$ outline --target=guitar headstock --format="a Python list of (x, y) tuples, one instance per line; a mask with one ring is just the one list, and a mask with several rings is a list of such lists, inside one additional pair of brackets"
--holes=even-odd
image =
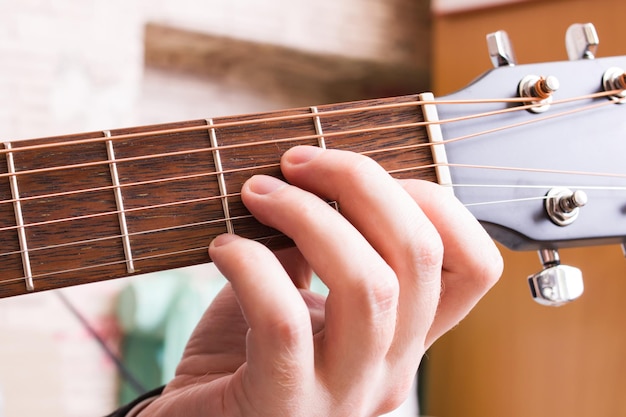
[(575, 298), (582, 292), (582, 278), (564, 270), (558, 259), (558, 248), (626, 242), (626, 164), (623, 160), (626, 150), (626, 57), (595, 58), (598, 41), (592, 24), (570, 26), (566, 38), (570, 61), (517, 65), (507, 37), (502, 31), (488, 36), (489, 51), (495, 68), (461, 91), (440, 99), (438, 110), (455, 194), (483, 224), (493, 237), (509, 248), (541, 250), (545, 270), (530, 278), (537, 300), (552, 305)]

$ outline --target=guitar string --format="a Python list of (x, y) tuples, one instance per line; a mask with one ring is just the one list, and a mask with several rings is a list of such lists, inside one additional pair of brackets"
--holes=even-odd
[[(12, 199), (0, 200), (0, 205), (7, 203), (13, 203), (18, 201), (23, 202), (76, 195), (93, 192), (108, 191), (118, 188), (122, 189), (126, 188), (170, 182), (182, 181), (192, 179), (196, 179), (211, 176), (217, 176), (223, 174), (233, 174), (239, 172), (245, 172), (251, 170), (250, 166), (245, 168), (233, 169), (220, 171), (202, 172), (203, 173), (175, 176), (155, 179), (121, 184), (117, 186), (111, 185), (61, 192), (23, 197), (16, 199)], [(281, 165), (278, 163), (258, 165), (253, 168), (256, 170), (260, 170), (277, 168)]]
[(518, 203), (518, 202), (541, 201), (545, 200), (549, 197), (545, 196), (539, 196), (537, 197), (529, 197), (512, 199), (494, 200), (485, 202), (467, 203), (463, 205), (466, 207), (471, 207), (489, 205), (501, 204), (505, 204), (514, 202)]
[[(144, 235), (159, 232), (170, 231), (183, 228), (211, 225), (212, 224), (251, 218), (252, 215), (223, 218), (201, 222), (178, 225), (165, 228), (154, 229), (131, 233), (127, 235), (114, 235), (60, 244), (29, 248), (31, 252), (96, 242), (130, 236)], [(229, 198), (240, 197), (241, 193), (234, 193), (224, 196), (220, 195), (181, 201), (177, 201), (156, 205), (133, 208), (124, 210), (125, 213), (168, 207), (185, 204), (210, 201), (218, 201), (224, 197)], [(555, 185), (485, 184), (455, 184), (450, 187), (512, 188), (525, 189), (549, 189)], [(27, 224), (23, 227), (33, 227), (76, 220), (82, 220), (90, 218), (120, 214), (121, 211), (112, 211), (77, 217), (59, 219), (51, 221), (32, 223)], [(546, 199), (545, 195), (539, 197), (523, 198), (469, 203), (465, 203), (466, 207), (474, 206), (517, 202)], [(562, 187), (586, 190), (597, 190), (626, 191), (626, 186), (600, 186), (578, 185), (560, 185)], [(501, 167), (454, 164), (447, 164), (447, 166), (487, 169), (514, 169), (509, 167)], [(419, 170), (433, 168), (436, 164), (432, 164), (409, 169), (396, 170), (389, 173), (395, 174), (409, 170)], [(19, 254), (23, 251), (1, 252), (0, 256)], [(579, 174), (575, 171), (560, 171), (560, 173), (571, 175)], [(12, 230), (17, 227), (0, 228), (0, 231)], [(542, 172), (537, 170), (531, 170), (535, 172)]]
[[(202, 226), (208, 226), (223, 223), (231, 221), (251, 219), (253, 215), (243, 215), (239, 216), (231, 216), (227, 218), (222, 218), (191, 223), (187, 223), (179, 225), (154, 229), (150, 229), (137, 232), (131, 232), (126, 235), (110, 235), (101, 237), (63, 243), (33, 248), (29, 248), (29, 252), (35, 252), (43, 250), (56, 249), (64, 247), (101, 242), (109, 240), (119, 239), (126, 236), (130, 237), (177, 230), (186, 228), (190, 228)], [(17, 251), (2, 253), (0, 256), (21, 254), (23, 252), (17, 249)], [(235, 197), (234, 193), (233, 195), (228, 195), (225, 197)], [(221, 196), (219, 197), (212, 197), (217, 200), (222, 197)]]
[[(334, 110), (329, 110), (318, 113), (303, 113), (291, 115), (267, 117), (229, 122), (216, 122), (209, 128), (216, 129), (234, 127), (241, 127), (254, 124), (291, 121), (298, 120), (312, 120), (318, 117), (325, 118), (353, 113), (367, 112), (406, 107), (416, 107), (428, 105), (459, 104), (520, 103), (524, 104), (501, 112), (528, 110), (537, 106), (537, 102), (532, 102), (526, 97), (511, 97), (513, 98), (485, 99), (444, 99), (408, 101), (400, 103), (378, 104), (367, 107), (358, 107)], [(79, 139), (71, 141), (65, 141), (34, 145), (19, 146), (11, 150), (14, 154), (27, 151), (48, 149), (65, 146), (71, 146), (94, 143), (103, 143), (107, 141), (118, 141), (130, 139), (147, 138), (152, 136), (167, 135), (190, 132), (201, 132), (208, 129), (208, 125), (184, 127), (114, 135), (115, 131), (111, 131), (112, 137), (102, 137)], [(550, 105), (555, 105), (589, 99), (615, 97), (624, 90), (610, 90), (584, 95), (555, 100)], [(442, 124), (442, 121), (423, 122), (427, 124)], [(8, 153), (8, 149), (0, 149), (0, 155)], [(90, 132), (94, 134), (99, 134), (102, 132)], [(63, 137), (49, 139), (63, 139)], [(246, 146), (250, 143), (239, 145)], [(148, 129), (151, 126), (143, 126)]]
[[(54, 271), (41, 274), (33, 274), (32, 279), (55, 277), (57, 275), (85, 271), (92, 269), (125, 264), (126, 260), (114, 261), (83, 266), (75, 268)], [(134, 260), (138, 262), (156, 259), (164, 257), (168, 257), (187, 254), (195, 252), (206, 252), (209, 246), (206, 245), (198, 247), (176, 251), (172, 251), (154, 255), (135, 257)], [(0, 280), (0, 286), (15, 283), (23, 283), (24, 277), (8, 279)], [(274, 239), (283, 237), (283, 235), (277, 234), (275, 235), (265, 236), (258, 238), (253, 238), (254, 241), (268, 241)], [(504, 200), (493, 203), (506, 203), (514, 201), (525, 201), (546, 199), (545, 195), (544, 197), (519, 199), (515, 200)], [(135, 233), (138, 234), (154, 233), (163, 230), (169, 230), (175, 228), (166, 228), (164, 229)], [(201, 225), (205, 225), (209, 223), (214, 223), (215, 221), (203, 222), (193, 224), (193, 226)], [(112, 237), (90, 240), (85, 242), (90, 242), (107, 239)], [(240, 218), (253, 218), (249, 215), (237, 217)], [(221, 222), (227, 221), (227, 219), (220, 219)], [(183, 225), (178, 228), (186, 227), (190, 225)], [(470, 204), (468, 206), (480, 204)], [(57, 245), (61, 247), (66, 245)], [(20, 253), (19, 250), (14, 253)], [(493, 202), (488, 202), (487, 205)], [(1, 256), (6, 254), (0, 254)]]
[[(547, 189), (555, 187), (554, 183), (553, 185), (544, 184), (540, 185), (534, 184), (470, 184), (468, 183), (458, 184), (448, 186), (454, 188), (465, 188), (469, 187), (480, 188), (499, 188), (522, 189)], [(626, 186), (601, 186), (579, 185), (565, 184), (558, 187), (586, 190), (616, 191), (626, 191)]]
[[(238, 216), (232, 216), (216, 219), (199, 222), (189, 223), (167, 227), (146, 230), (117, 235), (109, 235), (101, 237), (68, 242), (58, 244), (29, 248), (29, 252), (33, 253), (44, 250), (57, 249), (65, 247), (96, 243), (111, 240), (119, 239), (126, 236), (131, 237), (171, 231), (187, 228), (192, 228), (202, 226), (207, 226), (224, 223), (232, 221), (252, 219), (253, 215), (242, 215)], [(465, 207), (494, 204), (508, 203), (547, 199), (546, 195), (538, 197), (522, 198), (464, 204)], [(22, 250), (18, 250), (9, 252), (0, 253), (0, 257), (5, 256), (22, 254)], [(228, 198), (241, 196), (238, 192), (224, 196)], [(223, 196), (214, 196), (207, 199), (218, 200)], [(579, 189), (588, 189), (592, 187), (576, 187)], [(530, 186), (526, 188), (539, 188), (539, 186)], [(623, 191), (626, 187), (621, 187)], [(597, 189), (601, 187), (593, 187)], [(518, 187), (523, 189), (523, 186)], [(551, 186), (544, 186), (549, 188)]]
[[(127, 235), (120, 235), (106, 236), (102, 238), (97, 238), (86, 240), (69, 242), (60, 244), (28, 249), (32, 252), (43, 250), (79, 245), (89, 243), (93, 243), (106, 240), (117, 239), (126, 236), (146, 235), (148, 234), (185, 228), (204, 226), (217, 223), (223, 223), (229, 221), (250, 218), (253, 216), (243, 216), (199, 222), (190, 224), (184, 224), (165, 228), (146, 230), (139, 232), (131, 233)], [(491, 201), (465, 204), (466, 207), (482, 205), (516, 202), (545, 199), (545, 196), (538, 197)], [(625, 187), (608, 187), (568, 186), (568, 188), (589, 189), (616, 189), (623, 190)], [(517, 188), (538, 188), (542, 187), (551, 188), (547, 185), (543, 186), (519, 186), (518, 184)], [(1, 256), (17, 254), (21, 254), (21, 251), (15, 251), (13, 252), (7, 252), (0, 255)], [(510, 187), (505, 185), (487, 185), (493, 187)], [(459, 186), (471, 186), (468, 183)], [(233, 197), (236, 195), (229, 195), (226, 197)], [(218, 199), (221, 197), (214, 197), (211, 199)]]
[[(427, 105), (458, 104), (520, 103), (529, 103), (529, 98), (513, 97), (515, 98), (477, 99), (437, 99), (430, 101), (416, 100), (398, 103), (380, 104), (369, 106), (329, 110), (313, 114), (307, 111), (300, 114), (264, 117), (228, 122), (216, 122), (211, 127), (215, 129), (234, 127), (241, 127), (254, 124), (306, 120), (312, 120), (318, 117), (325, 118), (353, 113), (387, 110), (406, 107), (417, 107)], [(32, 145), (21, 146), (12, 150), (15, 153), (37, 150), (41, 150), (56, 147), (95, 143), (102, 143), (107, 140), (118, 141), (129, 139), (145, 138), (152, 136), (191, 132), (200, 132), (208, 129), (205, 125), (180, 128), (165, 128), (165, 129), (114, 135), (115, 131), (111, 131), (112, 136), (108, 138), (99, 137)], [(561, 104), (573, 101), (615, 96), (623, 90), (612, 90), (552, 101), (552, 104)], [(537, 106), (536, 102), (518, 107), (518, 109), (528, 109)], [(9, 152), (5, 149), (0, 149), (0, 155)], [(85, 134), (98, 134), (101, 132), (91, 132)], [(407, 96), (403, 98), (417, 98), (414, 96)], [(142, 128), (149, 128), (152, 126), (145, 126)], [(297, 111), (303, 109), (293, 109)]]
[[(108, 262), (68, 269), (55, 271), (37, 275), (33, 275), (33, 279), (40, 278), (46, 278), (67, 273), (78, 272), (96, 268), (125, 264), (126, 260)], [(160, 258), (187, 254), (201, 251), (206, 252), (210, 246), (206, 245), (199, 247), (153, 255), (134, 258), (136, 262)], [(516, 201), (544, 200), (546, 196), (534, 198), (524, 198), (513, 200), (503, 200), (495, 203), (504, 203)], [(278, 234), (274, 235), (257, 238), (253, 238), (254, 241), (264, 241), (283, 237), (283, 235)], [(6, 280), (0, 280), (0, 285), (21, 282), (25, 279), (22, 277), (20, 278), (14, 278)], [(175, 229), (175, 228), (165, 228), (144, 232), (132, 233), (128, 235), (141, 234), (146, 234)], [(212, 223), (229, 221), (226, 219), (219, 219), (219, 220), (196, 223), (192, 226), (206, 225)], [(232, 219), (253, 218), (252, 214), (245, 216), (241, 216), (230, 218)], [(90, 240), (89, 242), (106, 239), (107, 238)], [(186, 227), (191, 225), (184, 225), (176, 227), (179, 228)], [(476, 204), (470, 204), (465, 206), (478, 205)], [(20, 254), (20, 251), (15, 252)], [(491, 202), (485, 204), (491, 204)]]
[[(33, 274), (32, 279), (44, 278), (48, 278), (63, 274), (85, 271), (92, 269), (125, 264), (127, 260), (122, 260), (118, 261), (114, 261), (83, 266), (75, 268), (54, 271), (41, 274)], [(189, 254), (195, 252), (201, 252), (205, 253), (209, 247), (208, 245), (177, 251), (172, 251), (154, 255), (138, 257), (133, 258), (137, 262), (151, 260), (166, 257)], [(20, 278), (15, 278), (0, 280), (0, 285), (7, 285), (13, 283), (22, 283), (25, 277), (18, 277)], [(267, 241), (269, 240), (283, 237), (283, 235), (277, 234), (275, 235), (265, 236), (258, 238), (253, 238), (254, 241)], [(522, 201), (531, 200), (529, 199), (518, 199)], [(250, 215), (245, 217), (251, 218), (253, 216)], [(509, 202), (512, 200), (501, 201), (504, 202)], [(537, 199), (542, 199), (545, 197), (541, 197)]]
[[(494, 202), (485, 202), (487, 203), (482, 203), (485, 204), (490, 204)], [(503, 167), (506, 169), (513, 169), (515, 168), (511, 168)], [(206, 248), (204, 247), (200, 248), (200, 249), (204, 250)], [(496, 167), (496, 169), (503, 168), (501, 167)], [(20, 279), (18, 278), (19, 281), (23, 280), (23, 278)], [(417, 167), (418, 170), (421, 167)], [(477, 166), (471, 166), (474, 167), (479, 167)], [(126, 261), (121, 261), (122, 263)], [(178, 226), (181, 227), (185, 227), (183, 226)], [(141, 232), (144, 233), (148, 233), (146, 232)], [(457, 140), (459, 139), (455, 139), (453, 140)], [(223, 219), (220, 221), (224, 221)], [(419, 103), (422, 104), (424, 103)], [(483, 168), (485, 167), (480, 167)], [(488, 167), (491, 168), (493, 167)], [(186, 202), (181, 202), (184, 203)], [(95, 267), (97, 266), (92, 266)], [(57, 272), (60, 273), (62, 272)], [(503, 200), (502, 202), (504, 202)], [(165, 256), (164, 254), (163, 256)], [(2, 282), (4, 282), (3, 280)]]
[[(119, 265), (120, 264), (124, 264), (127, 262), (125, 261), (114, 261), (69, 269), (50, 272), (43, 274), (34, 274), (32, 279), (41, 278), (68, 273), (83, 271), (96, 268)], [(206, 252), (208, 249), (208, 245), (199, 247), (176, 251), (134, 258), (137, 261), (143, 261), (179, 255), (189, 254), (188, 253), (201, 251)], [(22, 277), (20, 278), (15, 278), (0, 280), (0, 285), (21, 282), (25, 279)], [(283, 237), (283, 235), (278, 234), (270, 236), (266, 236), (259, 238), (251, 239), (257, 241), (262, 241), (271, 239), (275, 239)]]
[[(244, 215), (179, 225), (174, 226), (131, 233), (127, 235), (113, 235), (85, 240), (68, 242), (61, 244), (29, 248), (31, 252), (92, 243), (129, 236), (145, 235), (155, 233), (193, 227), (204, 226), (238, 220), (252, 218), (252, 215)], [(224, 197), (230, 198), (240, 197), (241, 193), (233, 193), (225, 196), (213, 196), (190, 200), (169, 202), (157, 205), (133, 208), (125, 210), (125, 213), (199, 202), (208, 201), (217, 201)], [(451, 187), (478, 187), (542, 189), (551, 188), (555, 185), (519, 185), (491, 184), (455, 184)], [(83, 219), (119, 214), (120, 210), (111, 212), (99, 213), (77, 217), (28, 224), (24, 227), (32, 227)], [(523, 198), (470, 203), (465, 203), (466, 207), (482, 205), (498, 204), (538, 200), (545, 200), (547, 196)], [(606, 186), (566, 185), (567, 188), (605, 190), (614, 190), (625, 191), (626, 187)], [(514, 169), (509, 167), (500, 167), (472, 165), (448, 164), (448, 166), (487, 169)], [(412, 170), (419, 170), (433, 168), (436, 164), (431, 164), (418, 167), (401, 169), (389, 172), (395, 174)], [(0, 253), (1, 256), (20, 254), (22, 251)], [(577, 171), (560, 171), (566, 174), (577, 174)], [(0, 231), (15, 229), (15, 227), (1, 228)], [(536, 173), (542, 170), (531, 170)]]
[[(582, 112), (593, 110), (611, 105), (615, 102), (607, 102), (586, 106), (579, 108), (538, 117), (521, 122), (505, 125), (487, 130), (484, 130), (448, 139), (444, 139), (436, 144), (448, 144), (466, 140), (485, 135), (495, 133), (506, 130), (524, 126), (529, 124), (533, 124), (560, 117), (567, 116)], [(395, 147), (388, 147), (360, 152), (364, 155), (369, 155), (381, 152), (396, 151), (403, 151), (416, 149), (422, 147), (436, 145), (432, 143), (404, 145)], [(495, 115), (500, 115), (506, 112), (517, 110), (516, 108), (503, 110), (489, 114), (485, 113), (480, 114), (485, 117)], [(468, 120), (466, 117), (444, 119), (444, 124), (450, 122), (450, 123)]]

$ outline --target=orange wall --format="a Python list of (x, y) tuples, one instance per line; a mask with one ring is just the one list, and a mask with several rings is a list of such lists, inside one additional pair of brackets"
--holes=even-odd
[[(585, 277), (586, 290), (581, 300), (559, 309), (543, 307), (531, 301), (525, 278), (541, 269), (536, 253), (515, 253), (505, 250), (505, 272), (499, 284), (459, 326), (436, 344), (427, 358), (426, 402), (422, 411), (426, 414), (439, 417), (502, 417), (609, 416), (626, 415), (626, 331), (623, 324), (626, 313), (626, 262), (619, 247), (597, 247), (561, 251), (562, 262), (581, 268)], [(440, 96), (462, 87), (491, 66), (485, 43), (485, 34), (501, 29), (506, 30), (511, 37), (519, 63), (559, 60), (567, 59), (564, 44), (564, 32), (571, 23), (594, 22), (600, 37), (599, 56), (626, 54), (626, 26), (622, 24), (626, 11), (626, 3), (621, 0), (554, 0), (533, 2), (468, 13), (436, 17), (434, 24), (434, 91)]]

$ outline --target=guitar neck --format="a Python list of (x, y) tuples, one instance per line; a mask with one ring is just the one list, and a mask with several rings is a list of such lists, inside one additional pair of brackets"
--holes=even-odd
[(0, 239), (3, 248), (0, 254), (0, 298), (9, 296), (209, 262), (207, 246), (216, 235), (228, 232), (257, 240), (276, 250), (291, 243), (286, 237), (254, 220), (242, 204), (239, 194), (242, 185), (251, 175), (264, 174), (280, 177), (279, 160), (284, 151), (293, 146), (304, 144), (367, 153), (397, 178), (419, 178), (435, 182), (437, 178), (419, 96), (408, 96), (391, 99), (372, 100), (243, 116), (218, 118), (6, 143), (0, 159)]

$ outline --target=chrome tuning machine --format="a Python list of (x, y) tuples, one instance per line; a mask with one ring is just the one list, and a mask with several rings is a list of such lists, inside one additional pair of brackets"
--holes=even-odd
[(486, 36), (488, 50), (493, 66), (496, 68), (507, 66), (512, 66), (516, 65), (516, 59), (508, 34), (504, 31), (496, 31), (498, 32), (491, 33)]
[(580, 297), (584, 291), (584, 285), (581, 271), (577, 268), (561, 264), (558, 251), (554, 249), (541, 249), (538, 253), (544, 269), (540, 272), (528, 277), (531, 293), (534, 300), (540, 304), (548, 306), (560, 306), (576, 299)]
[(578, 23), (570, 26), (566, 32), (566, 49), (570, 60), (590, 59), (594, 59), (598, 49), (599, 39), (595, 28), (592, 23)]

